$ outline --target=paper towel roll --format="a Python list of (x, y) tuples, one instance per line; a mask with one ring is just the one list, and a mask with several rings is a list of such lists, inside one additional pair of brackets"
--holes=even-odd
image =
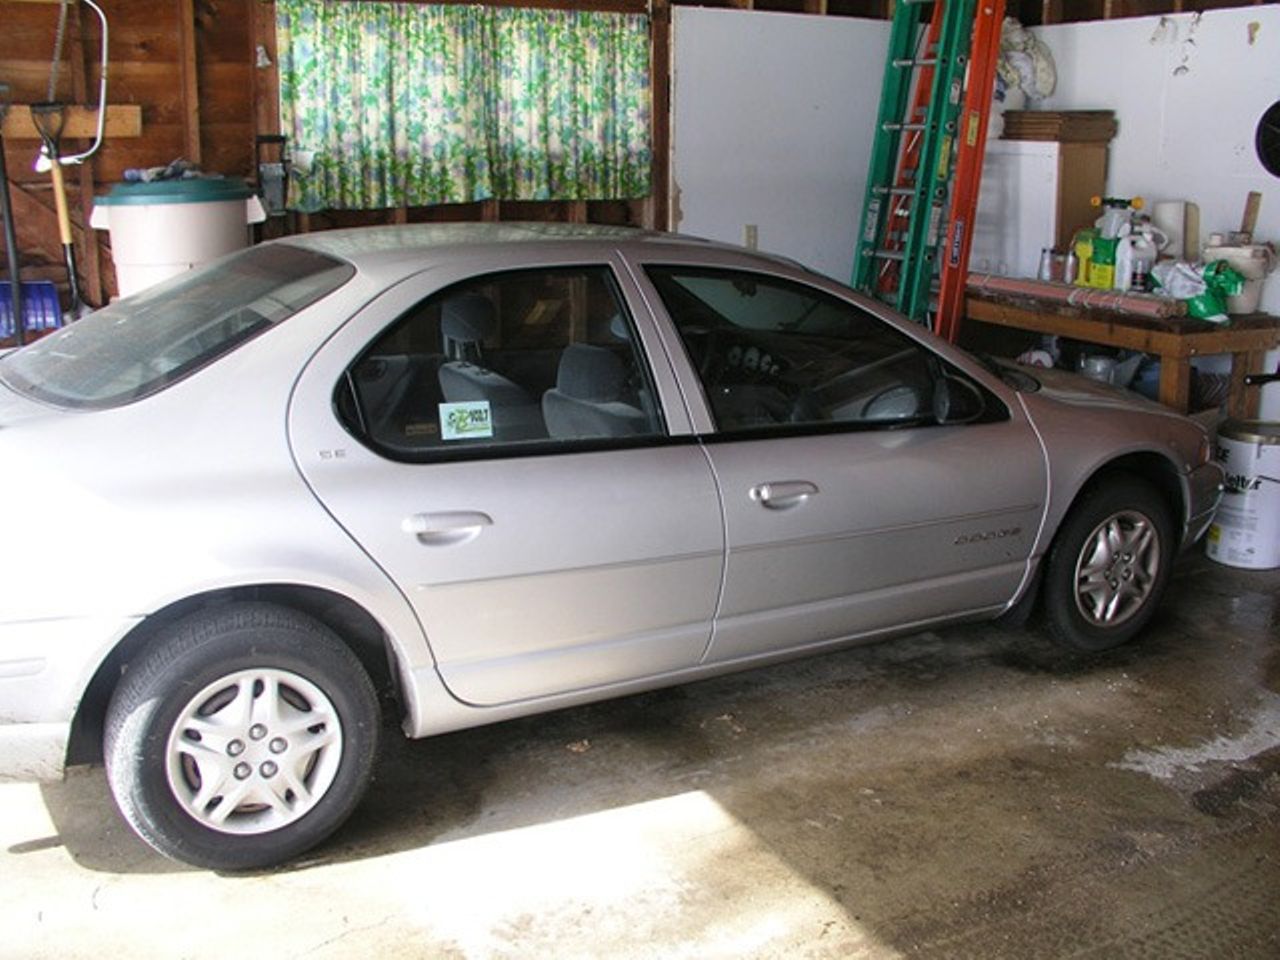
[(1187, 259), (1186, 240), (1186, 221), (1187, 201), (1181, 200), (1156, 201), (1152, 206), (1151, 218), (1153, 225), (1169, 237), (1169, 243), (1160, 254), (1178, 259)]

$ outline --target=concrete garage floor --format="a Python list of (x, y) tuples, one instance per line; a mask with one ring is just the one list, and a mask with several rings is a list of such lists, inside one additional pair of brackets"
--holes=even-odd
[(100, 770), (80, 770), (56, 786), (0, 784), (0, 957), (675, 957), (1140, 957), (1280, 957), (1280, 572), (1234, 572), (1197, 557), (1181, 561), (1166, 609), (1142, 643), (1092, 660), (1062, 655), (1040, 633), (986, 625), (944, 630), (683, 688), (414, 743), (390, 733), (376, 784), (356, 817), (309, 861), (266, 875), (221, 876), (189, 870), (155, 857), (127, 831), (111, 806)]

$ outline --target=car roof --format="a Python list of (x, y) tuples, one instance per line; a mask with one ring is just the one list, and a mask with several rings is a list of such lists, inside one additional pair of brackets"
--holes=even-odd
[[(276, 242), (302, 247), (349, 261), (363, 273), (391, 274), (421, 268), (425, 258), (481, 253), (496, 254), (506, 247), (586, 245), (607, 247), (673, 248), (733, 251), (748, 257), (753, 253), (734, 246), (691, 236), (618, 226), (545, 222), (508, 222), (496, 223), (464, 222), (373, 226), (323, 231), (290, 236)], [(761, 260), (773, 260), (767, 255), (753, 254)]]

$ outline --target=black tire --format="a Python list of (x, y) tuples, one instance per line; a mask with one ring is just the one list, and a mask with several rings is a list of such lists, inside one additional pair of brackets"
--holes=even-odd
[(1059, 529), (1048, 557), (1043, 585), (1044, 609), (1052, 636), (1063, 646), (1077, 651), (1096, 652), (1112, 648), (1131, 640), (1150, 620), (1168, 583), (1174, 552), (1174, 526), (1164, 499), (1150, 483), (1128, 474), (1099, 479), (1083, 492)]
[(297, 611), (262, 603), (236, 603), (201, 610), (175, 625), (124, 673), (108, 707), (104, 743), (107, 779), (123, 816), (140, 837), (164, 856), (206, 869), (241, 870), (273, 866), (295, 857), (328, 837), (356, 808), (370, 779), (379, 737), (379, 707), (374, 687), (358, 659), (332, 631)]

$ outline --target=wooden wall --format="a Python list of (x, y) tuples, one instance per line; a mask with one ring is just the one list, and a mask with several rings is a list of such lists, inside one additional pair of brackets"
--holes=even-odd
[[(139, 105), (142, 119), (141, 137), (111, 138), (84, 168), (65, 168), (82, 288), (88, 301), (99, 305), (115, 288), (104, 234), (84, 228), (95, 192), (123, 178), (125, 169), (161, 166), (181, 157), (200, 163), (206, 170), (243, 177), (253, 175), (254, 132), (252, 16), (255, 0), (99, 0), (109, 23), (109, 103)], [(0, 0), (0, 82), (9, 83), (12, 103), (23, 104), (46, 100), (59, 4), (26, 0)], [(5, 138), (5, 153), (27, 278), (56, 277), (60, 271), (47, 266), (62, 261), (49, 176), (32, 170), (39, 141)], [(70, 15), (55, 98), (67, 103), (96, 104), (100, 74), (99, 51), (101, 39), (96, 16), (84, 4), (76, 4)], [(90, 141), (66, 141), (62, 152), (80, 152)]]
[[(177, 158), (191, 159), (209, 172), (254, 177), (254, 133), (277, 133), (273, 2), (269, 0), (99, 0), (110, 21), (110, 103), (141, 107), (141, 136), (109, 140), (89, 164), (66, 171), (82, 287), (89, 302), (100, 305), (115, 289), (104, 233), (84, 229), (94, 194), (123, 178), (125, 169), (163, 165)], [(647, 201), (548, 203), (488, 202), (403, 210), (337, 213), (272, 221), (265, 233), (371, 223), (471, 219), (544, 219), (663, 226), (667, 223), (668, 79), (671, 5), (696, 5), (841, 16), (886, 17), (894, 0), (494, 0), (500, 3), (631, 11), (649, 9), (653, 23), (655, 192)], [(0, 82), (11, 85), (11, 101), (21, 104), (45, 100), (58, 13), (58, 0), (0, 0)], [(19, 244), (30, 267), (27, 277), (57, 277), (61, 256), (49, 177), (31, 170), (38, 142), (5, 138), (5, 152), (19, 228)], [(1262, 2), (1254, 0), (1009, 0), (1009, 11), (1030, 24), (1189, 11)], [(96, 18), (85, 4), (74, 6), (60, 70), (57, 98), (71, 104), (97, 102), (99, 32)], [(261, 43), (272, 64), (256, 66), (256, 47)], [(87, 142), (70, 140), (63, 151), (79, 151)]]

